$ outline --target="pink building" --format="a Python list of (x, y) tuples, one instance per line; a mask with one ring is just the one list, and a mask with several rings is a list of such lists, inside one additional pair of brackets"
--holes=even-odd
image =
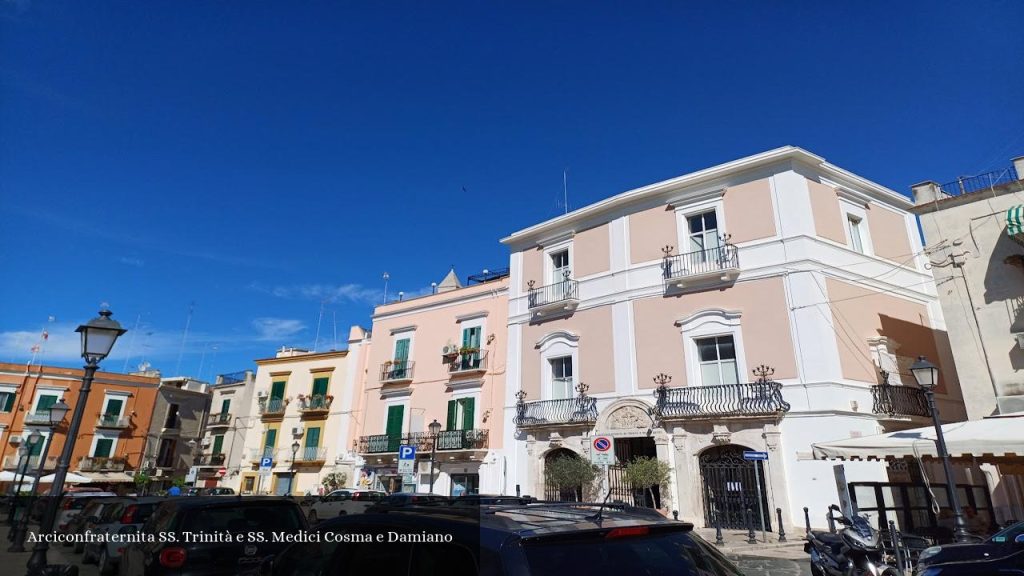
[[(815, 524), (837, 498), (831, 463), (808, 461), (811, 442), (874, 434), (884, 429), (928, 424), (919, 392), (906, 368), (919, 354), (942, 366), (941, 412), (949, 419), (962, 417), (963, 409), (940, 309), (908, 198), (838, 167), (800, 148), (784, 147), (622, 193), (503, 238), (511, 253), (508, 299), (508, 385), (503, 407), (510, 474), (501, 490), (557, 499), (567, 494), (545, 482), (544, 467), (560, 456), (589, 456), (592, 435), (612, 435), (619, 464), (641, 455), (654, 456), (671, 464), (670, 483), (656, 491), (657, 505), (702, 525), (710, 525), (716, 510), (725, 526), (745, 527), (743, 511), (762, 502), (768, 529), (776, 528), (775, 507), (781, 508), (786, 526), (803, 526), (803, 506), (816, 510)], [(847, 472), (860, 479), (887, 483), (906, 473), (879, 463), (852, 463)], [(611, 489), (613, 499), (636, 500), (616, 464), (596, 497)], [(744, 461), (744, 451), (767, 451), (768, 462)]]
[[(429, 491), (433, 479), (434, 492), (442, 494), (491, 493), (505, 484), (506, 468), (501, 449), (503, 444), (506, 356), (506, 331), (509, 281), (507, 271), (471, 276), (468, 286), (462, 286), (452, 270), (438, 286), (433, 294), (377, 307), (374, 314), (365, 384), (357, 415), (358, 439), (357, 451), (363, 462), (362, 470), (389, 491)], [(413, 475), (398, 474), (397, 453), (400, 445), (414, 445), (418, 452)], [(435, 420), (441, 429), (435, 438), (429, 426)], [(431, 473), (431, 450), (434, 454), (434, 467)]]

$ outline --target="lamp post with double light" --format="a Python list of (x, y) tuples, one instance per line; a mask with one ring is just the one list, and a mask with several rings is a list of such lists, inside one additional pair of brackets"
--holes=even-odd
[(434, 472), (437, 440), (441, 429), (441, 425), (435, 418), (428, 426), (432, 441), (431, 442), (430, 473), (430, 493), (433, 494), (434, 490)]
[[(21, 520), (18, 524), (12, 539), (13, 543), (7, 551), (16, 552), (24, 552), (24, 542), (27, 532), (28, 521), (44, 471), (50, 445), (56, 428), (63, 420), (69, 410), (68, 406), (62, 398), (47, 410), (48, 425), (50, 433), (48, 438), (39, 440), (43, 442), (43, 448), (41, 453), (34, 483)], [(52, 494), (51, 501), (47, 503), (47, 509), (54, 505)], [(41, 533), (47, 533), (52, 530), (52, 525), (49, 531), (41, 531)], [(26, 466), (31, 464), (30, 458)], [(33, 433), (39, 434), (37, 430)]]
[[(66, 436), (62, 452), (58, 461), (48, 503), (40, 529), (43, 534), (52, 533), (54, 526), (60, 498), (83, 418), (92, 383), (100, 361), (108, 356), (118, 338), (126, 332), (119, 323), (111, 318), (112, 312), (105, 308), (99, 312), (99, 316), (80, 326), (76, 330), (81, 336), (81, 352), (85, 362), (83, 380)], [(42, 575), (47, 572), (47, 562), (48, 538), (41, 538), (34, 548), (27, 565), (29, 576)]]
[(942, 461), (945, 475), (946, 485), (949, 496), (948, 501), (954, 514), (954, 539), (958, 542), (969, 542), (973, 540), (967, 530), (965, 519), (960, 506), (959, 497), (953, 475), (950, 457), (946, 446), (938, 409), (935, 402), (934, 393), (938, 383), (939, 373), (938, 367), (928, 361), (924, 356), (920, 356), (916, 362), (909, 367), (911, 372), (926, 396), (936, 432), (937, 455)]
[(8, 522), (9, 526), (14, 527), (16, 522), (17, 508), (18, 501), (20, 498), (31, 455), (37, 445), (42, 438), (42, 436), (37, 430), (33, 430), (27, 437), (15, 444), (13, 437), (11, 444), (17, 446), (19, 455), (18, 466), (16, 472), (20, 472), (14, 494), (11, 499), (9, 510)]

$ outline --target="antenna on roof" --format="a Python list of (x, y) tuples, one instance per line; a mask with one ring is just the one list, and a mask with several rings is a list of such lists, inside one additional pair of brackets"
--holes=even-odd
[(181, 344), (175, 370), (175, 376), (180, 375), (180, 368), (190, 325), (193, 314), (195, 301), (190, 303), (189, 310)]
[(385, 271), (382, 276), (384, 283), (384, 289), (383, 304), (387, 304), (388, 282), (390, 277), (389, 273)]
[(567, 174), (568, 168), (566, 167), (563, 171), (563, 200), (564, 210), (566, 214), (569, 212), (569, 209), (567, 197)]
[(123, 373), (127, 373), (128, 369), (128, 365), (132, 355), (136, 337), (141, 319), (141, 313), (137, 315), (136, 322), (132, 331), (131, 332), (131, 338), (129, 341), (128, 349), (124, 364), (122, 371)]
[(317, 353), (320, 334), (320, 330), (323, 317), (325, 300), (321, 300), (320, 312), (319, 313), (316, 334), (313, 349), (314, 354), (316, 351)]
[(334, 335), (333, 342), (333, 350), (338, 350), (337, 327), (337, 323), (336, 310), (332, 310), (333, 318), (333, 331)]

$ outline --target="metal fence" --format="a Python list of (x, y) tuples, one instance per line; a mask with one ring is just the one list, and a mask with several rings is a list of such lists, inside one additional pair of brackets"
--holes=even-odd
[(873, 413), (879, 415), (883, 414), (891, 416), (915, 416), (930, 417), (931, 413), (924, 393), (922, 389), (902, 386), (896, 386), (889, 384), (879, 384), (871, 387), (873, 402)]
[(721, 416), (761, 416), (778, 414), (788, 412), (791, 406), (782, 399), (781, 384), (773, 381), (751, 383), (684, 387), (667, 389), (664, 405), (657, 407), (663, 418), (675, 418)]
[(596, 399), (591, 397), (579, 396), (570, 398), (523, 403), (518, 406), (514, 424), (522, 427), (552, 424), (583, 423), (590, 423), (596, 421), (598, 414)]
[(1018, 180), (1018, 176), (1014, 165), (1006, 169), (988, 172), (983, 174), (967, 177), (961, 177), (954, 181), (944, 184), (940, 187), (943, 193), (953, 196), (979, 191)]
[(734, 245), (725, 243), (717, 247), (671, 256), (665, 257), (662, 266), (664, 279), (671, 279), (697, 275), (729, 269), (738, 268), (738, 250)]
[(380, 381), (383, 382), (409, 380), (413, 379), (414, 366), (415, 362), (407, 360), (396, 360), (383, 363), (380, 369)]
[(565, 280), (555, 283), (535, 288), (530, 288), (528, 295), (528, 304), (529, 308), (534, 308), (567, 301), (578, 300), (578, 281), (571, 279), (565, 279)]

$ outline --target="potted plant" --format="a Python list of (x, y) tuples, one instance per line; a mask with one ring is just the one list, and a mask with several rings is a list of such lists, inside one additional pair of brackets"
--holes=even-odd
[[(670, 466), (665, 462), (652, 457), (637, 457), (626, 464), (624, 472), (627, 482), (631, 484), (633, 488), (641, 490), (645, 499), (649, 494), (651, 507), (656, 505), (653, 488), (655, 486), (663, 486), (669, 482)], [(667, 510), (662, 510), (662, 514), (667, 515)]]

